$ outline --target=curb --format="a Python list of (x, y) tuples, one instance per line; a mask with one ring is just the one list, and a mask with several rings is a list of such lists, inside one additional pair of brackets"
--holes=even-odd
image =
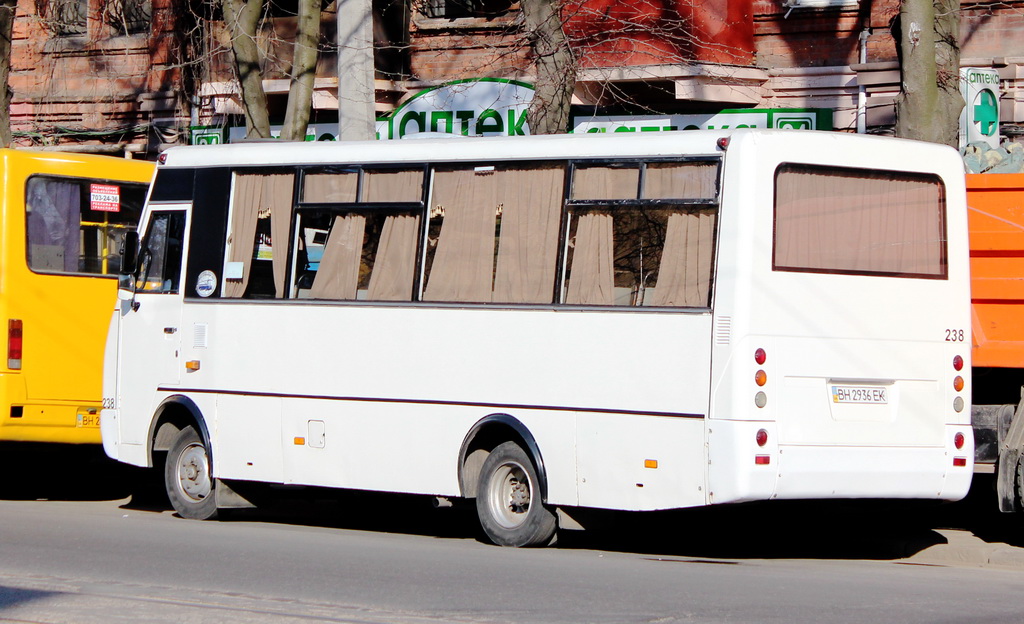
[(969, 531), (950, 529), (936, 529), (947, 541), (943, 544), (939, 544), (926, 548), (903, 560), (904, 563), (994, 567), (1024, 570), (1024, 548), (1015, 547), (1004, 543), (992, 543), (986, 542)]

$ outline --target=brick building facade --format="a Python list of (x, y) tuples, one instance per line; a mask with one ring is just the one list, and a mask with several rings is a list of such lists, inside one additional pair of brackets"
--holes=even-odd
[[(575, 114), (707, 114), (737, 108), (808, 108), (828, 110), (835, 129), (856, 130), (859, 116), (866, 131), (890, 132), (899, 80), (896, 46), (889, 28), (899, 9), (897, 0), (566, 0), (563, 17), (579, 63), (573, 110)], [(170, 0), (20, 0), (12, 53), (12, 126), (17, 144), (97, 151), (155, 154), (163, 145), (189, 142), (189, 126), (241, 124), (240, 109), (223, 22), (211, 11), (199, 18)], [(457, 79), (492, 77), (532, 81), (531, 52), (518, 3), (506, 0), (371, 0), (375, 17), (376, 110), (382, 116), (424, 88)], [(1024, 0), (962, 3), (962, 65), (997, 69), (1001, 78), (1003, 131), (1016, 137), (1024, 121)], [(265, 22), (260, 35), (268, 52), (265, 77), (273, 121), (282, 119), (290, 54), (288, 42), (296, 22), (285, 4)], [(317, 72), (313, 124), (337, 124), (336, 16), (333, 3), (324, 7), (322, 53)]]

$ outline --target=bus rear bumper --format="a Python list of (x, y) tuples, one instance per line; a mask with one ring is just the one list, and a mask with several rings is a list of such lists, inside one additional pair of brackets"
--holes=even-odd
[(79, 444), (100, 444), (101, 440), (99, 424), (99, 408), (94, 406), (28, 403), (26, 404), (5, 404), (6, 411), (0, 417), (0, 440), (26, 442), (45, 442)]
[(873, 498), (958, 500), (966, 496), (973, 476), (973, 451), (953, 452), (944, 448), (929, 447), (913, 448), (855, 448), (800, 446), (782, 446), (780, 452), (777, 486), (773, 498), (788, 499)]
[[(966, 496), (972, 480), (974, 465), (973, 436), (965, 425), (945, 425), (945, 445), (893, 446), (794, 445), (773, 443), (777, 438), (773, 422), (720, 422), (710, 424), (709, 502), (713, 504), (774, 499), (921, 499), (958, 500)], [(768, 442), (761, 448), (753, 442), (759, 429), (766, 430)], [(962, 447), (957, 449), (954, 442), (957, 432), (964, 435)]]

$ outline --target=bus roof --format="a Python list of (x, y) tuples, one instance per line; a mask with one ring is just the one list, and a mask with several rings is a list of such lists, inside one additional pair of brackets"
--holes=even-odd
[(148, 183), (152, 181), (155, 163), (150, 161), (121, 158), (107, 155), (85, 154), (72, 152), (0, 148), (0, 163), (5, 167), (23, 167), (28, 173), (44, 173), (77, 177), (106, 177), (112, 179), (135, 181)]
[(729, 138), (732, 146), (742, 143), (770, 150), (782, 146), (806, 151), (808, 158), (830, 154), (860, 154), (869, 160), (891, 149), (895, 141), (901, 145), (901, 160), (911, 169), (929, 163), (946, 162), (947, 166), (959, 157), (955, 150), (947, 146), (917, 141), (830, 131), (795, 130), (729, 129), (631, 133), (536, 135), (525, 137), (462, 137), (391, 140), (308, 142), (288, 142), (272, 140), (246, 141), (234, 144), (172, 147), (160, 156), (164, 167), (198, 167), (299, 165), (466, 161), (490, 161), (532, 159), (611, 158), (674, 156), (712, 156), (724, 153), (718, 144), (719, 139)]

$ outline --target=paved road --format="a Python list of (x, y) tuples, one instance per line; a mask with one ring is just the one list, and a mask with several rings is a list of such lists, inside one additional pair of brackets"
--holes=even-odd
[(1009, 541), (985, 541), (1012, 527), (987, 518), (985, 531), (943, 526), (977, 521), (966, 506), (818, 505), (763, 505), (682, 512), (603, 517), (605, 530), (568, 537), (557, 548), (542, 550), (501, 549), (478, 542), (472, 514), (459, 509), (434, 509), (422, 498), (354, 494), (332, 501), (292, 499), (277, 509), (241, 514), (226, 522), (188, 522), (157, 506), (143, 507), (117, 496), (123, 475), (114, 475), (106, 487), (104, 466), (95, 466), (85, 475), (95, 485), (70, 492), (59, 482), (37, 483), (0, 501), (0, 622), (74, 623), (113, 622), (352, 622), (361, 624), (443, 622), (868, 622), (1021, 622), (1024, 618), (1024, 568), (966, 565), (920, 559), (946, 543), (948, 534), (968, 534), (982, 543), (1014, 549)]

